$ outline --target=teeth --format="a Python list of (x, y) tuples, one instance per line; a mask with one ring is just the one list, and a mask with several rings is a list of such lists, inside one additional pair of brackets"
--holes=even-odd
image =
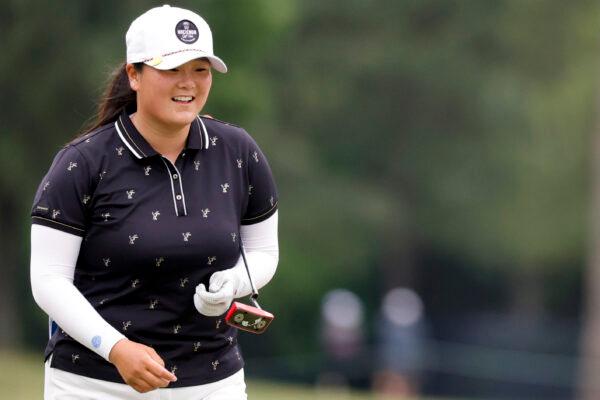
[(194, 98), (191, 96), (177, 96), (172, 98), (177, 101), (188, 102), (192, 100)]

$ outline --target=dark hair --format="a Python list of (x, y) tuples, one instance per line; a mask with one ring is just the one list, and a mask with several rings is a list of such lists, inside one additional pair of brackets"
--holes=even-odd
[[(82, 136), (104, 125), (116, 120), (124, 109), (129, 113), (135, 112), (137, 108), (136, 97), (136, 92), (131, 89), (126, 70), (126, 62), (116, 68), (111, 74), (106, 88), (98, 103), (96, 114), (90, 120), (79, 136)], [(143, 63), (133, 63), (134, 67), (139, 73), (143, 68)]]

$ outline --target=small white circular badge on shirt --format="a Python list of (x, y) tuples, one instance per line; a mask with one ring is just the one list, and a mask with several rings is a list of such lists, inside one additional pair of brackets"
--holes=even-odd
[(199, 36), (198, 29), (195, 24), (188, 20), (181, 20), (176, 26), (175, 33), (179, 40), (187, 44), (193, 43), (197, 41)]

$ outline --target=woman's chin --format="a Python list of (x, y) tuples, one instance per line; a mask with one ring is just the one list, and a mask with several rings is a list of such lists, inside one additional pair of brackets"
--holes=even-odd
[(199, 114), (199, 110), (192, 109), (188, 110), (179, 110), (173, 113), (169, 119), (171, 124), (176, 125), (188, 125), (192, 123)]

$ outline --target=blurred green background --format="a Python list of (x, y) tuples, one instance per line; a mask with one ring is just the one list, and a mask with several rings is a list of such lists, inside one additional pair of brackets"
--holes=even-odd
[[(205, 113), (243, 126), (254, 136), (271, 163), (280, 191), (280, 264), (274, 280), (261, 292), (262, 304), (277, 316), (268, 333), (258, 338), (241, 334), (249, 381), (338, 391), (348, 399), (355, 389), (366, 396), (492, 398), (599, 399), (600, 345), (600, 205), (600, 151), (598, 115), (600, 5), (597, 1), (521, 0), (189, 0), (169, 3), (197, 10), (213, 29), (215, 51), (231, 68), (227, 75), (216, 74)], [(127, 0), (81, 1), (5, 0), (0, 11), (0, 246), (2, 258), (0, 289), (0, 371), (6, 387), (18, 370), (31, 377), (25, 386), (39, 388), (39, 398), (48, 320), (32, 299), (28, 278), (30, 207), (36, 189), (57, 150), (77, 134), (92, 114), (109, 72), (125, 58), (124, 35), (132, 19), (160, 2)], [(0, 394), (1, 398), (30, 398), (16, 390)], [(283, 390), (271, 398), (295, 398)], [(306, 389), (307, 397), (314, 398), (314, 389)]]

